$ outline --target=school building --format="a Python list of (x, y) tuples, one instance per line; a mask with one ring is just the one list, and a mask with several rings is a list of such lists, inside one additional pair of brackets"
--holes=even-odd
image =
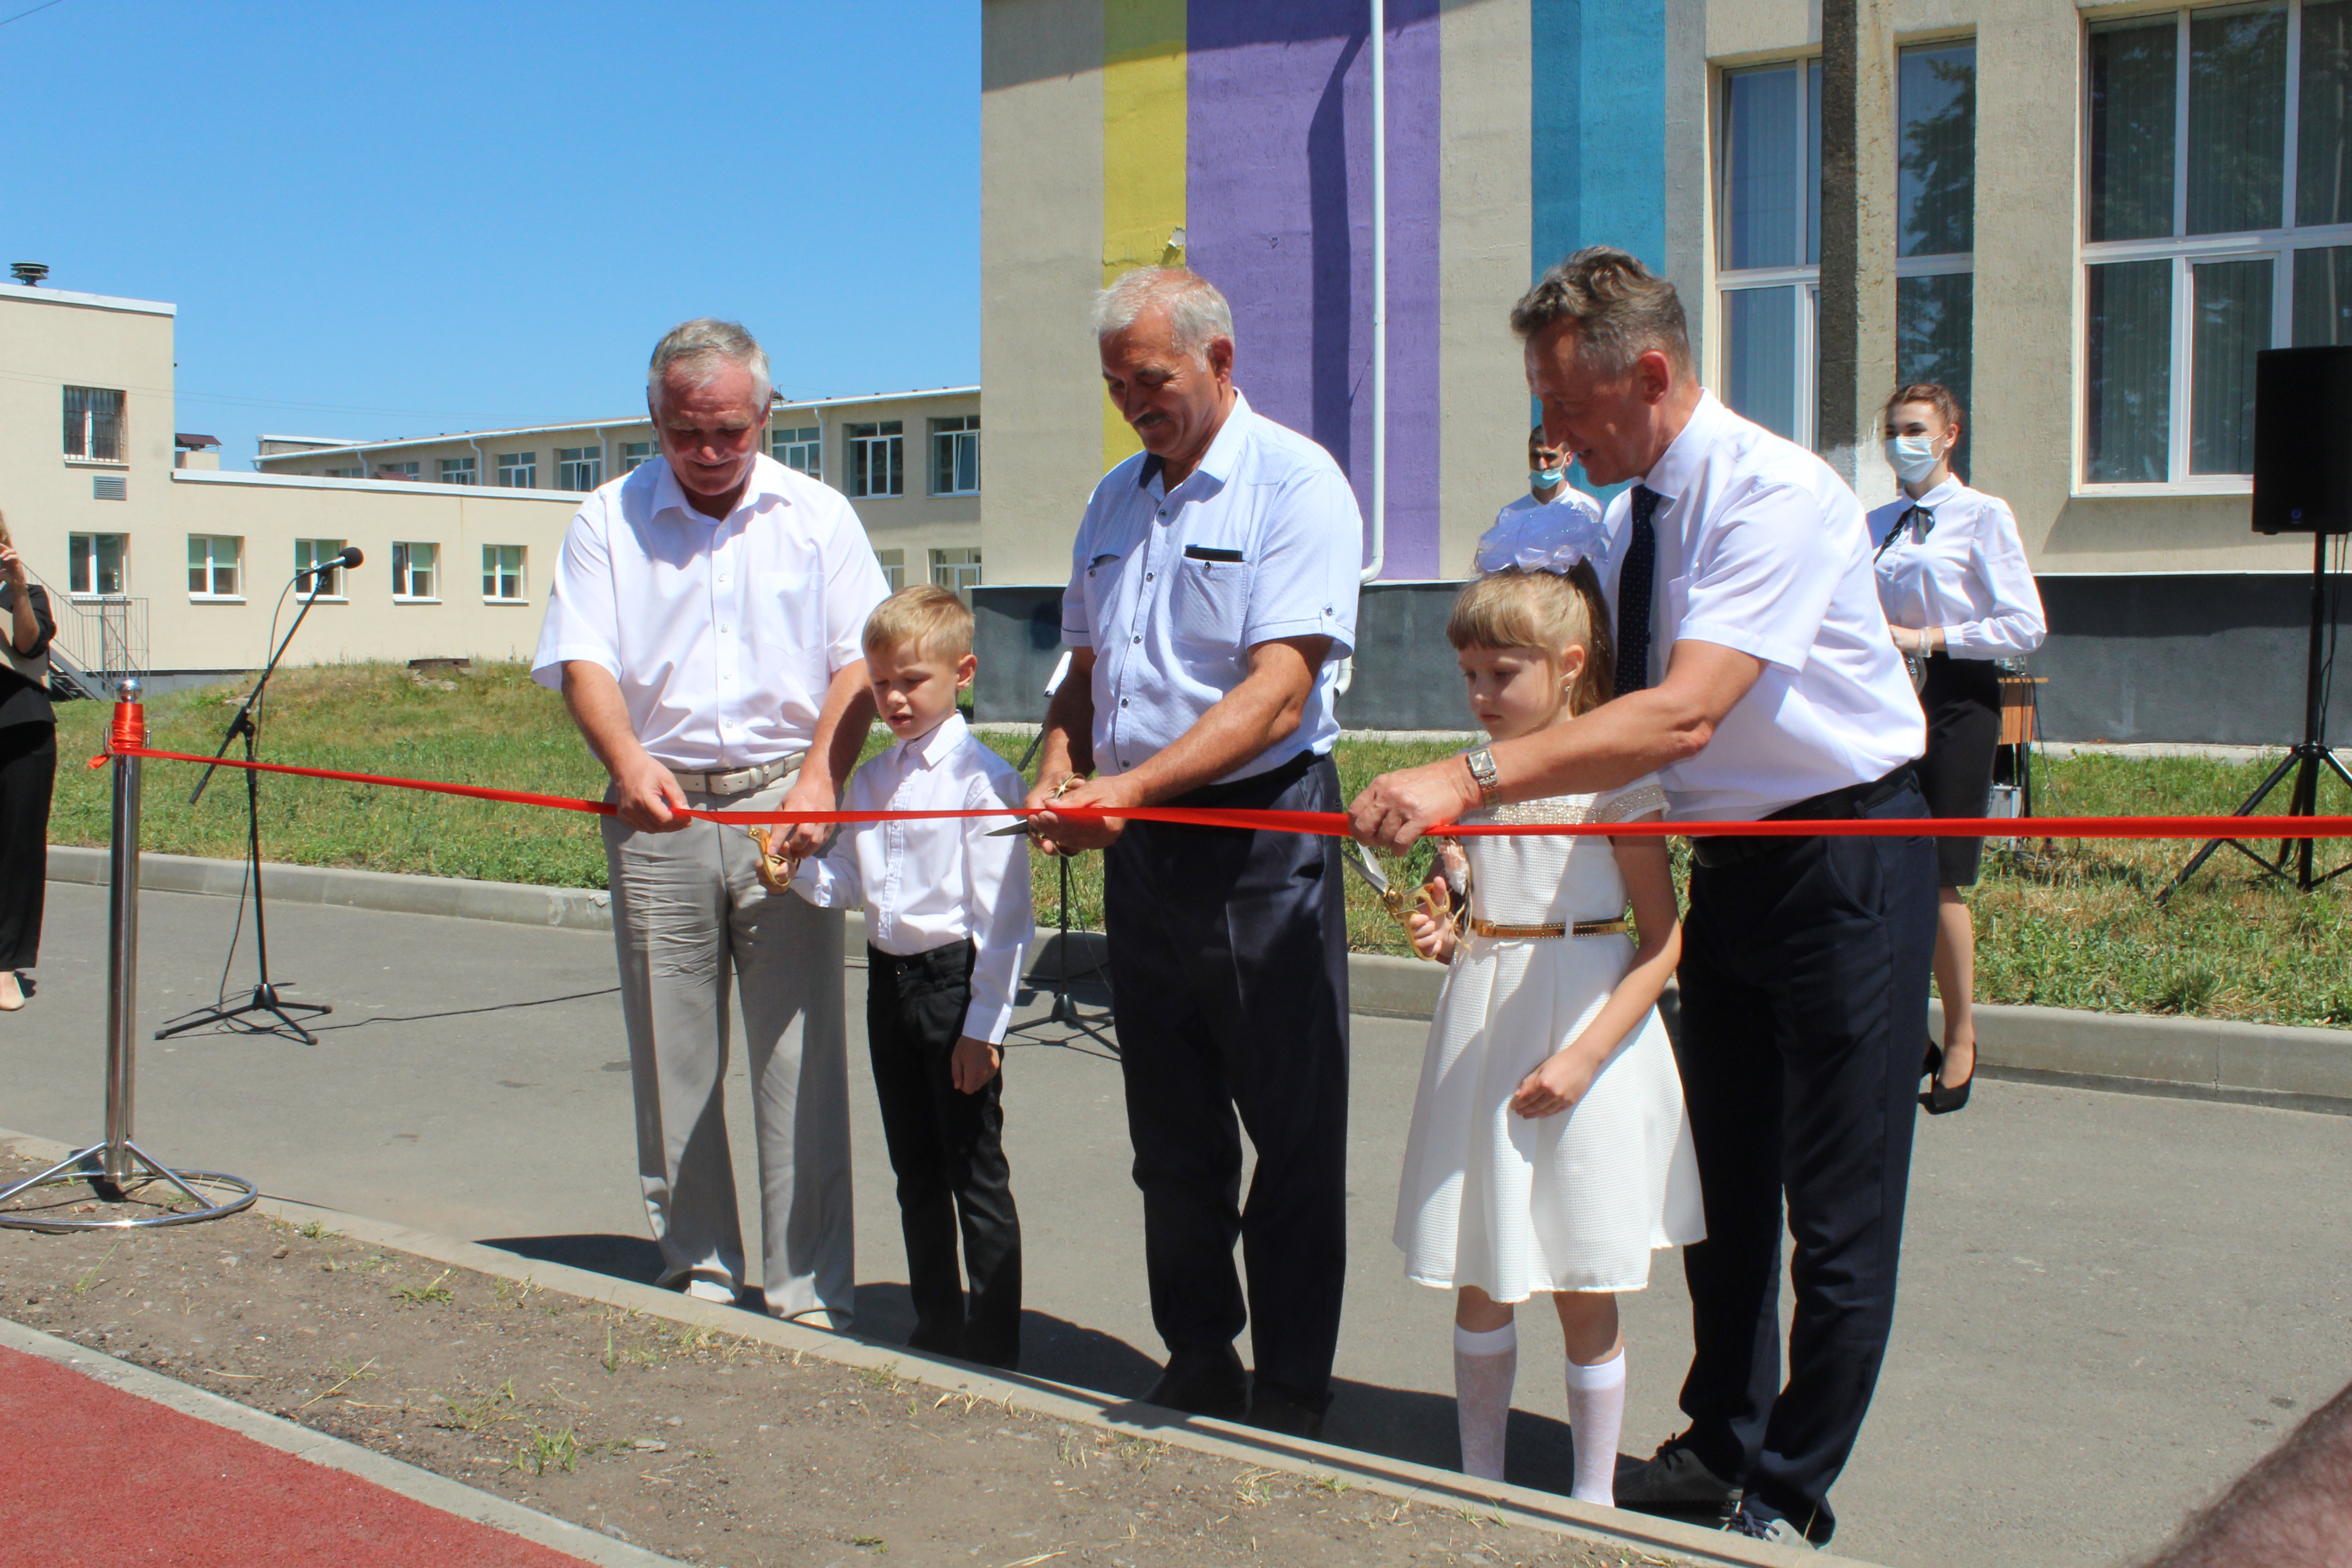
[[(1872, 505), (1896, 493), (1875, 441), (1877, 409), (1899, 380), (1942, 379), (1969, 405), (1968, 477), (2014, 507), (2051, 615), (2043, 718), (2053, 739), (2281, 742), (2298, 737), (2311, 542), (2250, 531), (2252, 354), (2269, 346), (2352, 342), (2352, 0), (2180, 6), (2126, 0), (1391, 0), (1376, 46), (1367, 0), (986, 0), (983, 70), (983, 353), (995, 484), (982, 499), (985, 713), (1034, 717), (1056, 640), (1049, 592), (1067, 575), (1066, 540), (1093, 482), (1134, 443), (1101, 394), (1087, 298), (1127, 267), (1181, 258), (1221, 285), (1236, 313), (1237, 380), (1257, 409), (1320, 440), (1351, 476), (1368, 519), (1360, 647), (1340, 716), (1360, 728), (1462, 727), (1442, 607), (1497, 506), (1520, 489), (1530, 405), (1507, 309), (1547, 264), (1587, 243), (1621, 245), (1675, 281), (1690, 312), (1703, 380), (1737, 410), (1822, 452)], [(1375, 442), (1375, 268), (1385, 273), (1384, 426)], [(1384, 123), (1383, 189), (1374, 189), (1374, 120)]]

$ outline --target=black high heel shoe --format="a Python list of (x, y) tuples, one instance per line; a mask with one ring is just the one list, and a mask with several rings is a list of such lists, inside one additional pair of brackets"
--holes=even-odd
[(1969, 1079), (1956, 1089), (1947, 1088), (1940, 1079), (1945, 1055), (1939, 1045), (1930, 1039), (1924, 1060), (1923, 1074), (1930, 1078), (1931, 1087), (1918, 1095), (1919, 1103), (1931, 1115), (1948, 1114), (1963, 1109), (1969, 1102), (1973, 1084), (1974, 1069), (1973, 1063)]

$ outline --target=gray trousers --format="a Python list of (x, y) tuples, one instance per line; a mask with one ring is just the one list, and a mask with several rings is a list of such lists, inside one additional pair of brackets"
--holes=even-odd
[[(762, 1210), (762, 1278), (769, 1311), (782, 1318), (827, 1311), (834, 1328), (847, 1327), (854, 1312), (855, 1272), (841, 912), (816, 909), (794, 894), (768, 896), (756, 879), (757, 848), (742, 830), (698, 821), (676, 833), (639, 833), (609, 817), (604, 823), (624, 1013), (630, 1050), (640, 1173), (653, 1234), (662, 1250), (665, 1285), (693, 1279), (732, 1289), (744, 1283), (744, 1248), (723, 1099), (730, 1048), (729, 982), (735, 979), (745, 1027)], [(687, 796), (696, 808), (774, 809), (796, 774), (748, 797)]]

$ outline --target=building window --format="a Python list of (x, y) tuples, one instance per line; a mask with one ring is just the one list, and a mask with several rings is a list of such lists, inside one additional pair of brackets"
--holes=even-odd
[(932, 451), (931, 494), (938, 495), (976, 494), (980, 488), (980, 416), (973, 415), (935, 419), (930, 422)]
[[(341, 554), (346, 542), (342, 540), (298, 539), (293, 545), (296, 573), (307, 572), (325, 562), (333, 560)], [(318, 597), (329, 599), (345, 598), (344, 569), (339, 564), (330, 567), (319, 576), (316, 590)], [(306, 591), (310, 584), (304, 584), (300, 587)]]
[(483, 599), (493, 602), (522, 602), (525, 598), (525, 547), (518, 545), (486, 545), (482, 549)]
[(621, 472), (625, 475), (651, 461), (656, 454), (655, 442), (647, 441), (623, 443)]
[(556, 449), (557, 469), (557, 489), (569, 491), (584, 492), (595, 490), (603, 482), (603, 458), (601, 447)]
[(68, 594), (79, 596), (119, 596), (126, 594), (127, 535), (117, 533), (73, 533), (69, 535)]
[(416, 601), (436, 599), (437, 544), (425, 542), (396, 542), (392, 547), (393, 590), (395, 600)]
[[(1976, 50), (1971, 41), (1905, 48), (1899, 58), (1896, 302), (1896, 374), (1898, 383), (1935, 382), (1950, 390), (1964, 410), (1969, 406), (1971, 374), (1973, 211)], [(1953, 468), (1965, 479), (1969, 468), (1965, 422), (1962, 439), (1952, 453)]]
[(322, 477), (354, 479), (365, 478), (364, 467), (330, 468), (323, 470)]
[(124, 462), (124, 392), (118, 390), (68, 385), (63, 388), (63, 450), (65, 457), (89, 461)]
[(415, 481), (420, 479), (421, 465), (418, 460), (397, 461), (378, 464), (377, 477), (383, 479)]
[(499, 485), (507, 488), (536, 488), (536, 452), (498, 454)]
[(776, 461), (814, 479), (822, 479), (821, 429), (818, 426), (777, 429), (772, 432), (772, 452)]
[(2085, 314), (2083, 480), (2091, 484), (2189, 483), (2223, 479), (2231, 489), (2252, 470), (2254, 355), (2270, 346), (2348, 342), (2345, 255), (2352, 232), (2352, 0), (2290, 0), (2284, 5), (2174, 13), (2093, 26), (2088, 40), (2086, 98)]
[(889, 590), (895, 592), (906, 586), (905, 552), (901, 548), (876, 551), (877, 560), (881, 568)]
[(188, 590), (193, 598), (222, 599), (240, 596), (239, 567), (242, 540), (236, 536), (188, 535)]
[(981, 550), (976, 547), (966, 548), (933, 549), (929, 550), (930, 579), (935, 585), (949, 588), (969, 601), (970, 590), (981, 583)]
[(1820, 61), (1811, 59), (1725, 73), (1719, 181), (1723, 204), (1718, 277), (1722, 296), (1722, 383), (1726, 403), (1748, 418), (1788, 438), (1811, 447), (1815, 419), (1815, 321), (1820, 228)]
[(898, 421), (846, 425), (849, 494), (852, 498), (893, 497), (903, 495), (903, 425)]
[(478, 482), (477, 457), (468, 455), (463, 457), (440, 458), (438, 464), (439, 481), (446, 484), (474, 485)]

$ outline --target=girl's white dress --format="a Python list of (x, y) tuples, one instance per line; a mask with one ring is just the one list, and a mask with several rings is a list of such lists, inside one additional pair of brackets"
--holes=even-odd
[[(1626, 972), (1634, 948), (1631, 935), (1509, 939), (1474, 936), (1467, 919), (1433, 1021), (1403, 1166), (1394, 1235), (1413, 1280), (1447, 1289), (1475, 1284), (1498, 1302), (1517, 1302), (1538, 1291), (1632, 1291), (1646, 1286), (1652, 1250), (1702, 1240), (1705, 1231), (1695, 1152), (1673, 1050), (1655, 1009), (1614, 1049), (1580, 1101), (1559, 1115), (1529, 1120), (1507, 1105), (1521, 1079), (1584, 1029)], [(1472, 871), (1470, 916), (1504, 926), (1612, 921), (1625, 912), (1627, 893), (1607, 837), (1530, 835), (1462, 839)], [(1465, 823), (1626, 821), (1663, 808), (1664, 794), (1647, 778), (1619, 790), (1516, 804), (1464, 816)]]

